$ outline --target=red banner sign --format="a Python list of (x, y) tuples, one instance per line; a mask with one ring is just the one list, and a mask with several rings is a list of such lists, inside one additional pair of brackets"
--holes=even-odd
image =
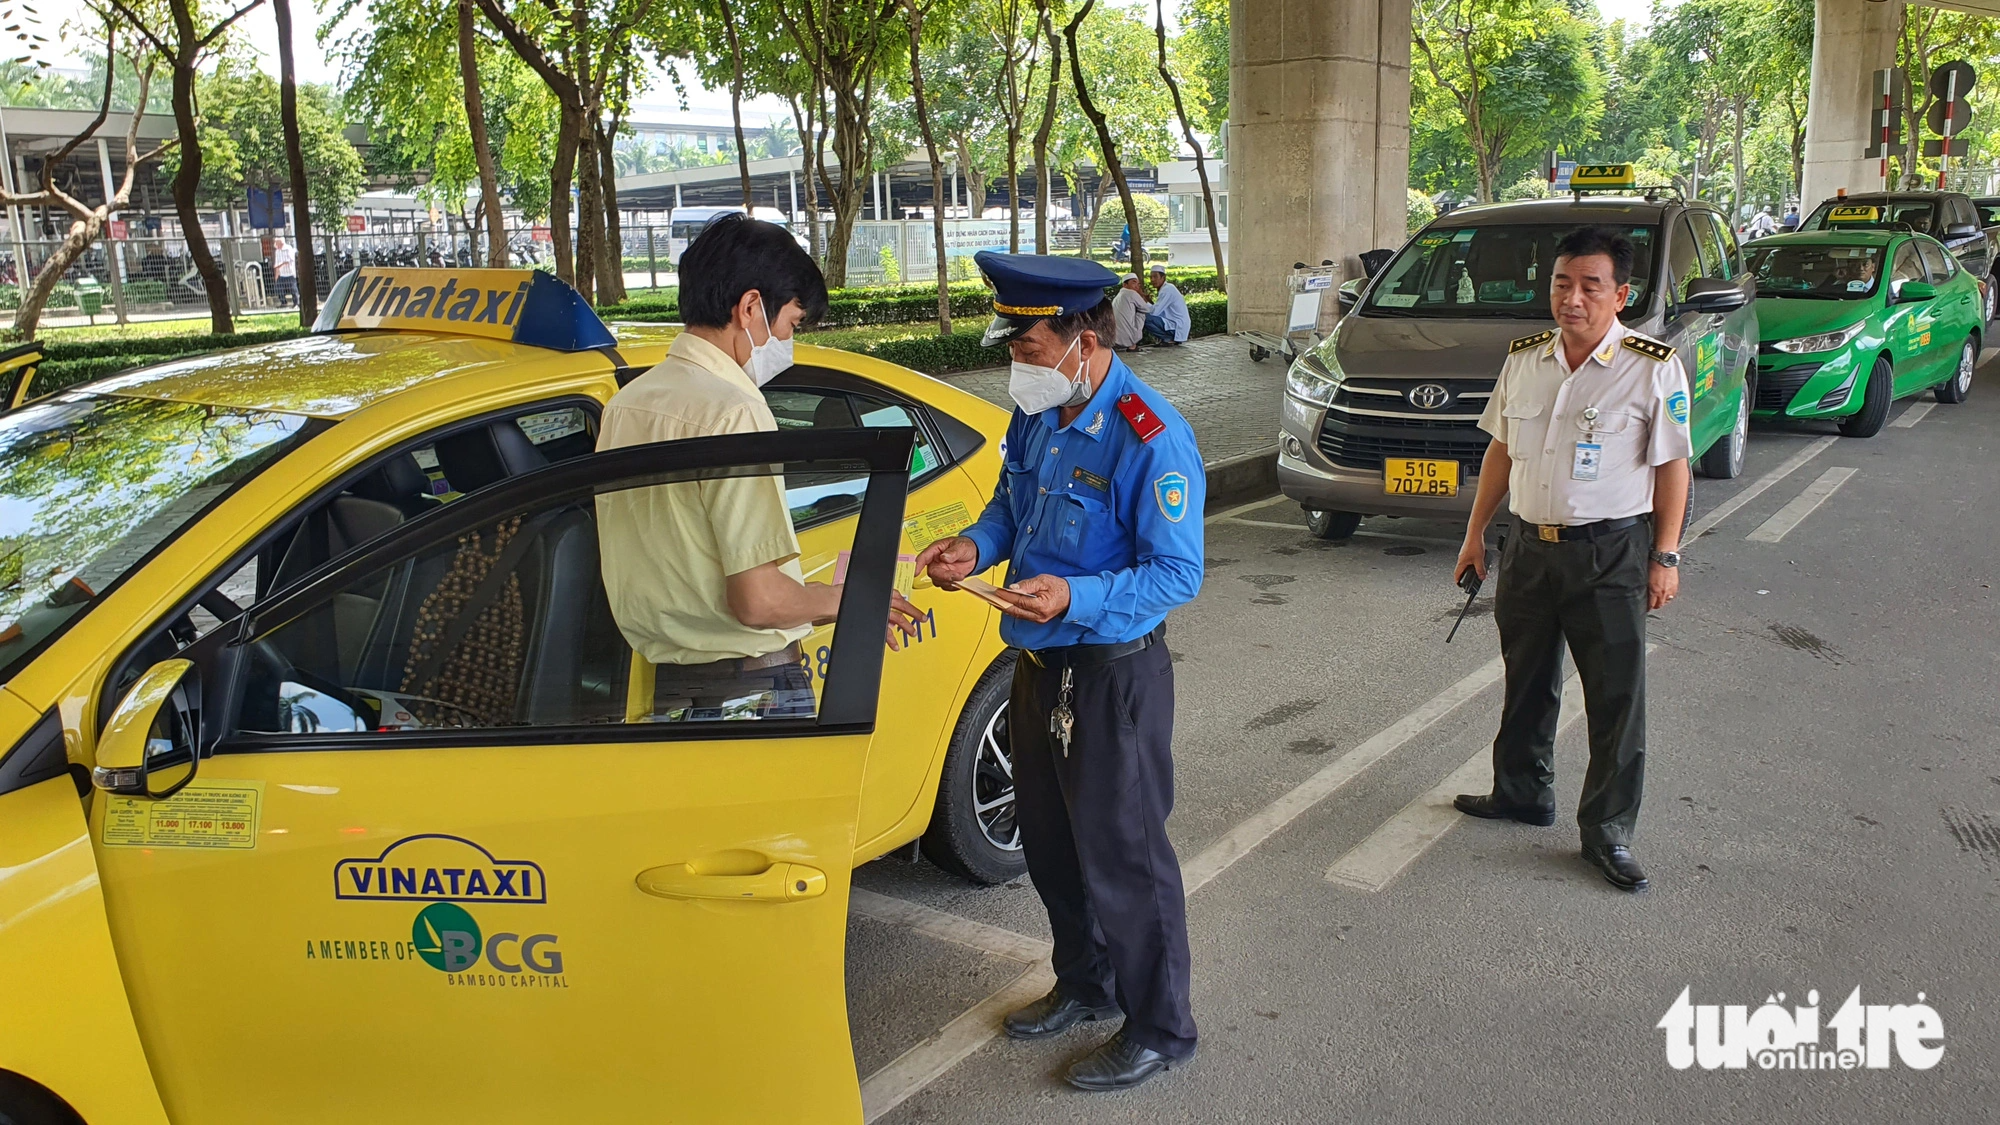
[(366, 231), (366, 217), (361, 215), (350, 215), (346, 217), (347, 229), (349, 233), (361, 233)]

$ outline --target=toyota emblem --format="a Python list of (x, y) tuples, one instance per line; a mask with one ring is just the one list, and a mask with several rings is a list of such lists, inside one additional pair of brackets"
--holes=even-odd
[(1433, 383), (1425, 383), (1417, 386), (1408, 391), (1406, 396), (1411, 405), (1423, 410), (1435, 410), (1444, 407), (1450, 400), (1450, 393), (1444, 385)]

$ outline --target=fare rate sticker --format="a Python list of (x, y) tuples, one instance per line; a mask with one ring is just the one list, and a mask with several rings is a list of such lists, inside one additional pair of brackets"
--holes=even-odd
[(201, 849), (254, 849), (264, 783), (260, 781), (206, 780), (197, 778), (180, 792), (164, 800), (115, 795), (107, 796), (102, 843), (112, 847), (186, 848)]

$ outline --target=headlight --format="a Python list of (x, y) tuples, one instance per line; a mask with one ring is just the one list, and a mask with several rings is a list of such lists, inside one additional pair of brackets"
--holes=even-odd
[(1340, 384), (1342, 373), (1337, 361), (1325, 362), (1315, 353), (1303, 353), (1292, 365), (1287, 373), (1286, 384), (1288, 393), (1302, 400), (1322, 407), (1331, 405), (1332, 399)]
[(1824, 352), (1844, 346), (1857, 337), (1865, 326), (1865, 321), (1855, 323), (1840, 330), (1777, 342), (1772, 346), (1779, 351), (1797, 354)]

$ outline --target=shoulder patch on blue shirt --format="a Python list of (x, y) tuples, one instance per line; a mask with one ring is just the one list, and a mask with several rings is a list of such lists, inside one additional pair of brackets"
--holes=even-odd
[(1163, 515), (1170, 522), (1179, 523), (1186, 514), (1189, 482), (1186, 476), (1178, 472), (1168, 472), (1154, 482), (1156, 501)]
[(1676, 425), (1687, 425), (1689, 413), (1689, 401), (1688, 396), (1685, 392), (1676, 390), (1668, 397), (1666, 405), (1670, 416)]

